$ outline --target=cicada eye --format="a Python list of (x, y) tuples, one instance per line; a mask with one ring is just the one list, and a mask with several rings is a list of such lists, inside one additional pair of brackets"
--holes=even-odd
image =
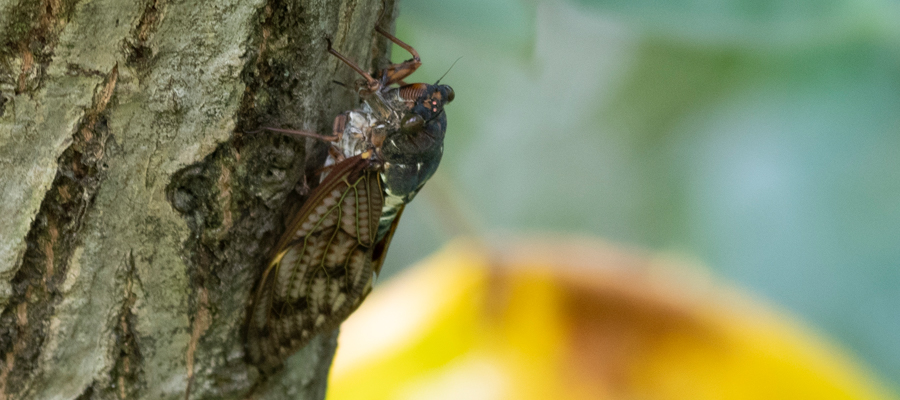
[(447, 90), (447, 103), (452, 102), (454, 99), (455, 95), (454, 91), (450, 86), (446, 86)]
[(419, 130), (423, 128), (425, 122), (423, 117), (417, 114), (412, 114), (403, 120), (401, 125), (401, 129), (405, 131), (415, 131)]

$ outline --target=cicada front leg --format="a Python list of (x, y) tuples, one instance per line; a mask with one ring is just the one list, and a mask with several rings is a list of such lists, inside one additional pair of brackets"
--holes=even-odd
[(387, 86), (395, 83), (405, 87), (406, 83), (403, 80), (417, 70), (422, 64), (421, 59), (418, 53), (413, 47), (397, 38), (380, 27), (376, 26), (375, 30), (380, 34), (407, 51), (412, 55), (412, 58), (403, 62), (397, 64), (393, 64), (387, 67), (381, 72), (383, 85)]
[(366, 85), (370, 91), (374, 92), (383, 87), (394, 84), (405, 85), (404, 79), (416, 71), (422, 64), (421, 59), (418, 53), (413, 47), (394, 36), (380, 27), (376, 26), (374, 30), (407, 51), (412, 55), (412, 58), (403, 62), (390, 65), (381, 71), (381, 82), (375, 79), (355, 63), (334, 49), (330, 39), (326, 39), (328, 44), (328, 52), (334, 55), (343, 62), (363, 77), (366, 81)]
[(366, 79), (366, 86), (368, 90), (374, 93), (381, 89), (382, 83), (375, 79), (361, 68), (355, 63), (342, 54), (338, 52), (332, 47), (332, 43), (330, 39), (326, 38), (328, 48), (328, 52), (335, 56), (352, 69)]

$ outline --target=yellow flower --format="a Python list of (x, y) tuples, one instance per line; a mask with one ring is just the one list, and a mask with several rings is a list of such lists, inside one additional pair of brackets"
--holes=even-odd
[(489, 248), (461, 240), (375, 291), (343, 327), (329, 385), (328, 400), (370, 399), (413, 400), (440, 399), (492, 400), (569, 399), (885, 399), (895, 398), (848, 356), (816, 336), (791, 317), (759, 304), (692, 269), (621, 251), (599, 241), (568, 238), (562, 241), (544, 238)]

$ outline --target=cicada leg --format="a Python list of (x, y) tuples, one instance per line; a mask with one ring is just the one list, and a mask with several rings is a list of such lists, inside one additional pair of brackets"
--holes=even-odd
[(366, 72), (355, 63), (343, 55), (338, 52), (332, 47), (332, 43), (330, 39), (326, 38), (328, 46), (328, 52), (335, 56), (359, 74), (365, 78), (367, 85), (368, 90), (375, 92), (381, 88), (381, 83), (373, 78), (371, 75)]
[(349, 112), (344, 112), (335, 117), (333, 124), (333, 131), (334, 135), (340, 137), (343, 133), (346, 127), (346, 124), (349, 117)]
[[(315, 174), (319, 175), (328, 173), (334, 165), (346, 159), (346, 157), (338, 147), (334, 146), (330, 146), (328, 150), (330, 157), (335, 160), (335, 163), (330, 165), (324, 166), (315, 171)], [(333, 137), (341, 138), (346, 127), (347, 122), (349, 118), (349, 110), (348, 112), (344, 112), (335, 117), (333, 124)]]
[[(263, 131), (268, 131), (275, 132), (297, 137), (307, 138), (311, 138), (328, 142), (336, 142), (340, 140), (344, 131), (348, 117), (348, 113), (344, 112), (336, 117), (333, 123), (333, 135), (329, 136), (307, 131), (268, 127), (263, 127), (257, 130), (247, 132), (247, 133), (254, 134)], [(342, 156), (339, 161), (344, 159)]]
[(263, 131), (268, 131), (280, 133), (297, 137), (307, 138), (311, 138), (328, 142), (335, 142), (341, 139), (340, 133), (338, 132), (331, 136), (323, 135), (314, 132), (279, 128), (267, 127), (263, 127), (254, 131), (249, 131), (246, 133), (254, 134)]
[(391, 65), (385, 68), (382, 72), (382, 81), (385, 86), (396, 83), (402, 85), (406, 85), (403, 79), (415, 72), (421, 65), (421, 60), (419, 54), (413, 47), (397, 38), (377, 25), (374, 30), (379, 33), (411, 54), (412, 58), (401, 63)]

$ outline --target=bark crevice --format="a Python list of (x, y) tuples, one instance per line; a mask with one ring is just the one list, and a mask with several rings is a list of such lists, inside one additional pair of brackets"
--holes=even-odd
[(106, 124), (106, 109), (113, 94), (118, 76), (117, 66), (112, 68), (95, 92), (93, 104), (84, 114), (72, 138), (72, 142), (58, 159), (56, 176), (42, 203), (26, 237), (26, 249), (21, 266), (11, 281), (13, 292), (8, 304), (0, 315), (0, 358), (4, 363), (4, 373), (0, 375), (0, 394), (20, 393), (28, 389), (26, 383), (35, 369), (43, 346), (49, 321), (63, 295), (60, 287), (65, 279), (71, 256), (78, 243), (85, 213), (90, 207), (103, 179), (105, 146), (109, 136)]
[(116, 318), (114, 355), (115, 362), (110, 372), (110, 383), (103, 390), (113, 395), (114, 398), (123, 399), (133, 398), (143, 387), (141, 376), (142, 356), (138, 340), (139, 335), (135, 327), (135, 317), (133, 308), (137, 299), (134, 286), (141, 286), (136, 270), (133, 252), (129, 252), (125, 275), (122, 280), (124, 282), (122, 306)]
[(138, 69), (144, 69), (153, 57), (153, 49), (147, 45), (149, 41), (155, 32), (164, 16), (165, 12), (166, 0), (148, 0), (145, 5), (138, 20), (138, 22), (132, 30), (130, 38), (125, 41), (126, 45), (126, 64), (130, 67)]
[(5, 12), (9, 21), (4, 31), (0, 32), (0, 38), (6, 38), (0, 45), (0, 66), (7, 66), (8, 69), (0, 67), (0, 93), (7, 84), (13, 86), (15, 95), (39, 90), (48, 65), (51, 61), (59, 36), (72, 14), (78, 0), (49, 0), (35, 1), (23, 0)]

